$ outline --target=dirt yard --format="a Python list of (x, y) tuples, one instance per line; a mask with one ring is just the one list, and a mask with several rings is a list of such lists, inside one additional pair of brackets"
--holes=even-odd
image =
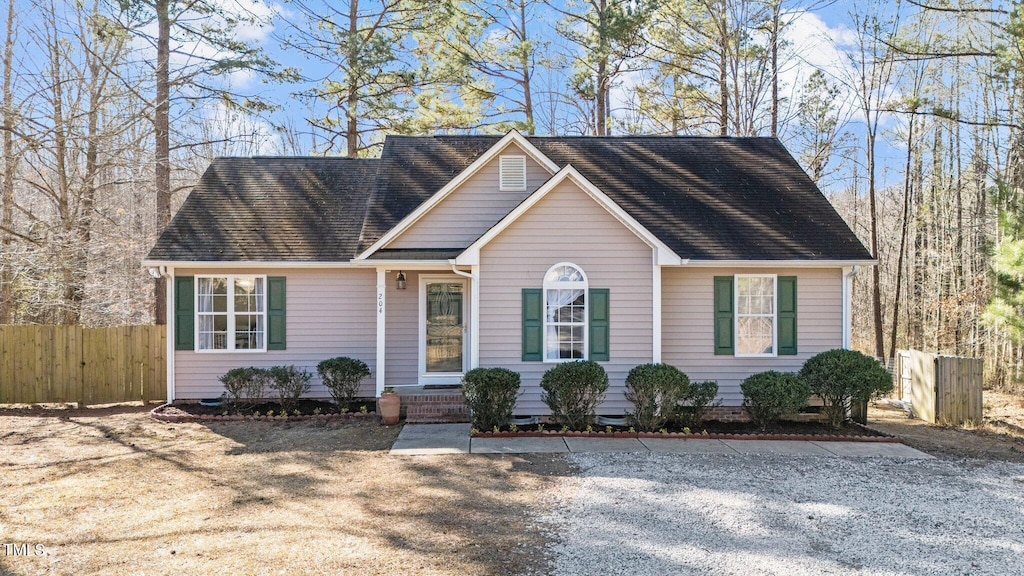
[(906, 444), (936, 456), (948, 458), (970, 458), (1016, 462), (1024, 462), (1024, 401), (1021, 397), (985, 389), (983, 393), (984, 419), (980, 424), (957, 427), (943, 427), (930, 425), (920, 420), (909, 419), (902, 410), (883, 404), (872, 404), (869, 410), (869, 425), (873, 428), (901, 437)]
[(527, 512), (555, 476), (568, 473), (567, 465), (559, 458), (456, 456), (401, 458), (386, 454), (399, 430), (375, 424), (271, 423), (166, 424), (152, 420), (142, 407), (79, 411), (31, 412), (0, 411), (0, 574), (464, 574), (547, 573), (544, 530), (530, 522)]

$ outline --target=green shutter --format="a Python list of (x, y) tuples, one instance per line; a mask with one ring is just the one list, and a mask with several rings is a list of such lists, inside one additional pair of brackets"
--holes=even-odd
[(268, 317), (267, 350), (286, 350), (286, 277), (267, 277), (268, 293)]
[(714, 281), (714, 355), (734, 355), (734, 322), (733, 315), (734, 293), (734, 280), (732, 276), (715, 276)]
[(543, 289), (522, 289), (522, 361), (543, 361)]
[(588, 306), (589, 310), (589, 359), (595, 361), (610, 361), (609, 330), (610, 296), (609, 289), (590, 289)]
[(174, 280), (174, 340), (175, 350), (195, 350), (194, 338), (195, 332), (194, 289), (194, 276), (175, 276)]
[(778, 310), (777, 319), (778, 323), (777, 330), (778, 355), (797, 355), (797, 278), (793, 276), (779, 276), (777, 280), (777, 291)]

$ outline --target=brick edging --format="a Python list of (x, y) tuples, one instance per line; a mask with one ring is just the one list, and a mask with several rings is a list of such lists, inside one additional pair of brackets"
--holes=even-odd
[(152, 409), (149, 413), (151, 417), (159, 421), (172, 423), (195, 422), (257, 421), (287, 421), (292, 422), (314, 420), (318, 421), (366, 418), (379, 416), (376, 412), (361, 412), (337, 413), (313, 415), (288, 416), (219, 415), (187, 415), (165, 414), (159, 411), (170, 405), (165, 403)]
[(880, 443), (903, 443), (898, 437), (888, 435), (880, 436), (841, 435), (785, 434), (760, 434), (756, 433), (742, 434), (724, 434), (720, 433), (708, 434), (672, 432), (643, 432), (565, 431), (552, 430), (554, 431), (525, 431), (475, 432), (471, 433), (471, 437), (478, 438), (509, 438), (572, 437), (615, 438), (649, 438), (696, 439), (771, 440), (816, 441), (871, 442)]

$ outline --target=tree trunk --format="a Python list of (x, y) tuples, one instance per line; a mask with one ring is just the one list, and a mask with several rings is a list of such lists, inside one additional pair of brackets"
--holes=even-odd
[[(354, 74), (350, 73), (346, 94), (346, 155), (351, 158), (357, 157), (359, 150), (358, 117), (358, 86), (357, 79)], [(349, 13), (349, 38), (355, 38), (358, 33), (358, 0), (350, 0)], [(349, 49), (355, 51), (354, 47)]]
[(912, 204), (911, 197), (912, 190), (911, 183), (911, 169), (914, 137), (915, 115), (911, 114), (909, 118), (909, 123), (907, 141), (907, 152), (905, 166), (904, 201), (899, 253), (897, 263), (895, 286), (895, 292), (890, 337), (889, 358), (895, 358), (901, 292), (903, 278), (903, 267), (908, 235), (908, 226)]
[(771, 137), (778, 137), (778, 131), (779, 97), (778, 90), (778, 47), (779, 27), (781, 4), (781, 0), (776, 0), (772, 2), (771, 41)]
[[(156, 229), (158, 234), (164, 230), (170, 220), (171, 187), (170, 182), (169, 104), (170, 81), (169, 71), (170, 37), (170, 0), (156, 0), (155, 5), (158, 26), (157, 37), (156, 96), (154, 115), (155, 151)], [(160, 277), (155, 280), (155, 305), (154, 316), (156, 324), (167, 324), (166, 278)]]
[[(531, 85), (531, 79), (530, 54), (525, 50), (521, 50), (521, 62), (520, 60), (522, 78), (521, 83), (523, 94), (523, 103), (525, 119), (528, 134), (532, 136), (536, 131), (532, 98)], [(519, 9), (520, 25), (519, 31), (521, 35), (520, 42), (526, 43), (528, 38), (526, 10), (527, 4), (526, 0), (520, 0), (518, 5)]]
[(14, 317), (13, 284), (13, 264), (11, 256), (13, 237), (8, 231), (13, 227), (14, 179), (17, 168), (17, 158), (14, 152), (13, 139), (13, 132), (15, 128), (15, 110), (12, 91), (12, 68), (14, 49), (15, 0), (9, 0), (3, 59), (3, 84), (2, 91), (3, 101), (2, 105), (3, 121), (2, 152), (4, 160), (2, 190), (0, 190), (0, 245), (0, 324), (11, 324)]

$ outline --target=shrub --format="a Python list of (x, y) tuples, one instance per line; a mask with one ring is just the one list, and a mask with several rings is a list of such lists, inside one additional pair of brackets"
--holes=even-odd
[(840, 349), (834, 349), (815, 355), (806, 361), (799, 374), (808, 384), (812, 393), (818, 395), (824, 403), (823, 410), (831, 427), (839, 427), (846, 419), (853, 402), (866, 402), (873, 394), (882, 394), (890, 392), (893, 387), (892, 378), (877, 360), (860, 352)]
[(768, 371), (750, 376), (742, 382), (741, 389), (745, 397), (743, 404), (753, 422), (761, 428), (765, 428), (777, 422), (784, 416), (794, 413), (807, 404), (810, 393), (808, 385), (797, 374)]
[(360, 381), (370, 375), (370, 370), (363, 361), (347, 357), (336, 357), (320, 362), (317, 366), (317, 370), (335, 402), (340, 406), (347, 406), (354, 398), (358, 390)]
[(661, 363), (649, 363), (636, 366), (629, 373), (626, 379), (626, 399), (633, 403), (635, 409), (627, 415), (632, 425), (642, 431), (654, 431), (662, 428), (675, 415), (677, 404), (689, 391), (689, 378), (674, 366)]
[(219, 377), (219, 381), (224, 385), (229, 402), (235, 409), (240, 410), (246, 408), (257, 400), (263, 397), (266, 378), (265, 372), (261, 369), (249, 367), (231, 369), (226, 373)]
[(689, 391), (682, 399), (684, 404), (678, 408), (680, 424), (685, 427), (698, 427), (702, 425), (709, 410), (721, 403), (716, 400), (718, 389), (717, 382), (711, 381), (690, 383)]
[(574, 361), (559, 364), (543, 374), (541, 381), (542, 399), (549, 408), (553, 419), (556, 423), (568, 429), (581, 430), (592, 423), (597, 405), (601, 402), (608, 387), (608, 379), (605, 370), (595, 361)]
[(476, 368), (466, 373), (463, 378), (463, 393), (472, 412), (473, 427), (479, 430), (489, 430), (495, 427), (500, 428), (507, 425), (512, 415), (520, 389), (520, 375), (516, 372), (503, 368)]
[(277, 366), (270, 368), (267, 372), (270, 378), (269, 387), (277, 392), (281, 406), (284, 412), (291, 412), (295, 407), (299, 398), (310, 390), (310, 381), (313, 375), (304, 369), (298, 369), (293, 365), (287, 366)]

